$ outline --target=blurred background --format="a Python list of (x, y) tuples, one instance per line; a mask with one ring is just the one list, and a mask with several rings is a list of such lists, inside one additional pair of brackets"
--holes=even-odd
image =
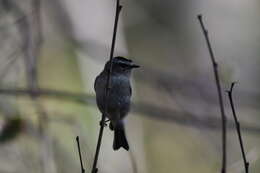
[[(221, 168), (221, 120), (213, 71), (204, 37), (196, 16), (200, 13), (204, 15), (204, 19), (218, 63), (228, 124), (227, 143), (227, 172), (232, 173), (244, 172), (243, 164), (237, 136), (226, 91), (230, 86), (231, 82), (238, 81), (234, 89), (234, 100), (237, 114), (241, 124), (246, 156), (250, 163), (250, 173), (260, 172), (260, 138), (260, 124), (259, 111), (260, 91), (259, 70), (260, 60), (259, 56), (260, 36), (260, 0), (247, 1), (239, 0), (199, 0), (195, 1), (181, 0), (129, 0), (122, 1), (123, 9), (121, 13), (116, 44), (115, 55), (126, 56), (143, 67), (133, 72), (133, 103), (131, 112), (127, 118), (127, 135), (131, 149), (129, 153), (122, 149), (116, 152), (112, 150), (113, 134), (109, 129), (105, 128), (98, 165), (99, 172), (108, 173), (122, 172), (127, 173), (166, 173), (170, 172), (217, 173)], [(81, 171), (76, 142), (76, 136), (80, 137), (84, 165), (87, 173), (91, 171), (101, 116), (95, 104), (94, 79), (100, 73), (109, 57), (115, 11), (115, 0), (8, 0), (0, 0), (0, 149), (0, 173), (65, 173)]]

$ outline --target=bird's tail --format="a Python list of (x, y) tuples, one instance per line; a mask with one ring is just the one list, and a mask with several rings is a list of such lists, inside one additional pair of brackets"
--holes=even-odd
[(121, 121), (119, 122), (118, 122), (114, 128), (114, 136), (113, 149), (116, 150), (117, 150), (122, 147), (126, 150), (128, 151), (129, 150), (129, 146), (128, 142), (126, 138), (125, 132), (124, 125), (122, 121)]

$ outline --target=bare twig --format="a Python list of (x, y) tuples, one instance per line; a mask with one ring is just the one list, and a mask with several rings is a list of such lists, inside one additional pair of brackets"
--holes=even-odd
[(81, 173), (85, 173), (85, 171), (82, 161), (81, 151), (79, 139), (79, 136), (76, 137), (77, 145), (79, 154), (81, 169)]
[[(112, 61), (114, 52), (116, 37), (118, 23), (119, 17), (120, 12), (122, 7), (119, 0), (117, 0), (116, 7), (116, 12), (114, 25), (112, 41), (110, 55), (110, 65), (109, 72), (106, 83), (105, 94), (105, 112), (107, 112), (107, 107), (109, 92), (111, 87), (110, 84), (110, 78), (112, 71)], [(97, 145), (95, 155), (92, 169), (92, 173), (97, 173), (98, 171), (97, 167), (97, 163), (99, 155), (103, 133), (104, 128), (105, 124), (105, 120), (106, 118), (105, 114), (102, 114), (102, 120), (101, 118), (100, 128)]]
[(217, 88), (218, 94), (219, 104), (221, 113), (222, 123), (222, 168), (221, 172), (224, 173), (226, 173), (226, 119), (225, 114), (223, 101), (221, 87), (218, 71), (218, 65), (215, 59), (214, 53), (209, 40), (208, 33), (207, 29), (205, 27), (202, 19), (202, 15), (201, 14), (197, 16), (201, 26), (201, 28), (205, 37), (207, 45), (212, 63), (214, 72), (215, 80)]
[(235, 84), (235, 82), (232, 82), (230, 89), (230, 90), (227, 91), (231, 107), (233, 115), (233, 116), (235, 123), (237, 132), (240, 145), (242, 155), (245, 169), (245, 173), (248, 173), (249, 169), (249, 162), (247, 161), (244, 149), (243, 142), (241, 134), (240, 124), (236, 114), (235, 108), (234, 106), (232, 94), (233, 94), (233, 88)]

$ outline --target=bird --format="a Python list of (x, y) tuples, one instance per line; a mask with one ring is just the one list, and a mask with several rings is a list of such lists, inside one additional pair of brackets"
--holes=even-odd
[[(128, 113), (130, 109), (132, 90), (130, 81), (131, 73), (134, 68), (139, 68), (139, 65), (134, 64), (132, 60), (119, 56), (117, 56), (106, 62), (105, 66), (101, 73), (97, 76), (95, 80), (94, 87), (96, 95), (96, 101), (98, 108), (103, 115), (110, 121), (109, 127), (114, 133), (113, 149), (116, 150), (120, 149), (121, 147), (128, 151), (129, 149), (129, 145), (125, 134), (125, 130), (124, 119)], [(106, 94), (107, 81), (109, 74), (110, 74), (110, 83), (109, 92)], [(110, 64), (112, 61), (112, 69), (111, 74), (110, 71)]]

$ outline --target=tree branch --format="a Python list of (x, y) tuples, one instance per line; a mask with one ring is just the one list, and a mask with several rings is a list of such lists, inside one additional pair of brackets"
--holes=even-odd
[(244, 149), (243, 142), (241, 134), (240, 124), (237, 117), (233, 101), (232, 92), (233, 94), (233, 88), (235, 84), (235, 82), (232, 82), (230, 89), (230, 90), (227, 91), (230, 103), (232, 110), (234, 121), (235, 121), (236, 129), (238, 136), (239, 141), (242, 155), (245, 169), (245, 173), (248, 173), (249, 169), (249, 162), (247, 161)]
[[(109, 100), (108, 99), (110, 88), (111, 88), (110, 79), (112, 71), (112, 67), (113, 61), (112, 62), (114, 52), (116, 37), (118, 22), (119, 18), (119, 14), (121, 10), (122, 6), (121, 7), (120, 2), (121, 1), (117, 0), (116, 7), (116, 12), (114, 25), (112, 41), (110, 55), (110, 65), (109, 72), (106, 83), (105, 94), (105, 112), (107, 112), (108, 106), (107, 104)], [(100, 128), (97, 145), (95, 155), (92, 169), (92, 173), (97, 173), (98, 171), (97, 167), (97, 163), (99, 155), (100, 148), (103, 134), (104, 127), (105, 125), (105, 121), (106, 117), (105, 114), (102, 114), (102, 120), (101, 118)]]
[(199, 21), (206, 41), (210, 56), (214, 72), (215, 80), (217, 88), (218, 94), (219, 103), (221, 115), (222, 121), (222, 171), (220, 172), (225, 173), (226, 173), (226, 120), (224, 108), (222, 94), (220, 81), (218, 71), (218, 65), (215, 59), (214, 53), (209, 40), (208, 33), (207, 29), (205, 27), (202, 19), (202, 15), (201, 14), (197, 16)]
[(85, 171), (82, 161), (81, 151), (79, 139), (79, 136), (76, 137), (77, 145), (79, 154), (81, 169), (81, 173), (85, 173)]

